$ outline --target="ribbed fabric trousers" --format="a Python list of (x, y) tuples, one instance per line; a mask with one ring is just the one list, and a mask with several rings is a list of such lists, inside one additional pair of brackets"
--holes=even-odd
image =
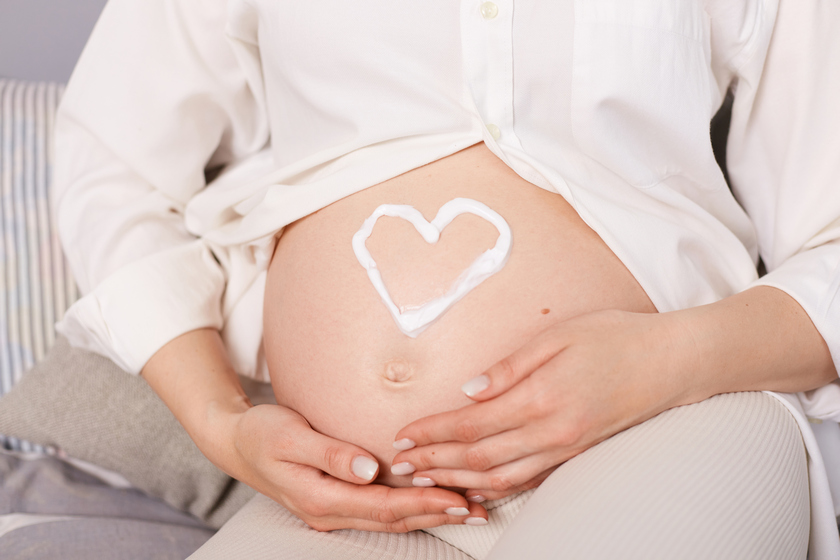
[(675, 408), (609, 439), (561, 465), (538, 489), (489, 503), (490, 524), (480, 527), (452, 525), (404, 534), (376, 533), (348, 530), (319, 533), (267, 497), (258, 495), (189, 559), (194, 560), (354, 560), (585, 559), (636, 560), (681, 559), (747, 560), (806, 559), (809, 534), (809, 492), (805, 448), (794, 418), (774, 397), (763, 393), (736, 393), (716, 396), (701, 403)]

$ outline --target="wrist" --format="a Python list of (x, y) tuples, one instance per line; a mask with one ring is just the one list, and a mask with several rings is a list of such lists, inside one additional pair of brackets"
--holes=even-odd
[(713, 366), (708, 361), (711, 354), (705, 350), (708, 340), (701, 336), (703, 331), (697, 324), (697, 317), (687, 310), (649, 315), (655, 326), (652, 330), (658, 345), (660, 370), (668, 408), (699, 402), (708, 398), (714, 394), (708, 382), (708, 376), (704, 374)]
[(720, 393), (767, 390), (785, 392), (807, 391), (824, 385), (837, 377), (827, 346), (808, 316), (795, 300), (783, 292), (774, 288), (759, 286), (706, 305), (665, 314), (673, 317), (678, 325), (682, 340), (675, 340), (682, 358), (676, 371), (693, 394), (695, 402)]
[(253, 406), (245, 395), (233, 395), (228, 398), (211, 400), (207, 402), (201, 414), (197, 415), (187, 430), (191, 438), (204, 455), (219, 468), (228, 474), (235, 477), (238, 463), (236, 448), (236, 436), (237, 428), (244, 414)]

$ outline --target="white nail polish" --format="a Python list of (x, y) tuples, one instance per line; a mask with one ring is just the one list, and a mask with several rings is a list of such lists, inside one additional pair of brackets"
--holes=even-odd
[(470, 380), (462, 385), (461, 389), (468, 397), (472, 397), (485, 390), (490, 386), (490, 380), (488, 376), (483, 374)]
[(463, 522), (468, 525), (475, 526), (482, 526), (488, 524), (488, 520), (478, 517), (470, 517)]
[(393, 445), (394, 448), (400, 451), (408, 450), (413, 448), (417, 445), (413, 440), (407, 438), (403, 438), (394, 442)]
[(406, 475), (415, 472), (416, 468), (411, 463), (405, 462), (401, 462), (403, 463), (398, 463), (391, 466), (391, 470), (392, 474), (397, 475)]
[(351, 470), (356, 476), (366, 481), (372, 480), (376, 473), (378, 468), (377, 462), (370, 459), (370, 458), (363, 456), (356, 456), (351, 463)]
[(425, 477), (414, 477), (412, 481), (413, 486), (418, 487), (431, 487), (437, 485), (432, 479)]
[(470, 514), (469, 509), (462, 507), (450, 507), (445, 510), (445, 514), (456, 516), (465, 516)]
[(481, 503), (487, 500), (486, 499), (485, 497), (480, 495), (476, 495), (476, 496), (467, 497), (466, 500), (475, 503)]

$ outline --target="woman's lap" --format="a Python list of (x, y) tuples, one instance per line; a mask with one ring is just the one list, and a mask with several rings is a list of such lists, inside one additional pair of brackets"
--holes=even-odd
[(537, 560), (542, 558), (701, 559), (804, 559), (807, 551), (810, 520), (808, 476), (805, 450), (798, 427), (787, 409), (772, 396), (762, 393), (737, 393), (717, 396), (701, 403), (667, 411), (643, 424), (619, 434), (563, 465), (541, 486), (510, 526), (488, 558), (492, 560), (517, 557)]
[(808, 483), (805, 452), (798, 427), (789, 412), (772, 397), (759, 392), (721, 395), (697, 404), (671, 410), (617, 435), (562, 465), (529, 499), (527, 494), (491, 510), (489, 527), (450, 526), (405, 535), (348, 531), (318, 533), (269, 499), (258, 495), (190, 559), (201, 560), (236, 558), (299, 560), (369, 558), (469, 560), (470, 555), (481, 559), (492, 546), (489, 560), (516, 558), (623, 558), (699, 558), (778, 559), (805, 558), (809, 529)]

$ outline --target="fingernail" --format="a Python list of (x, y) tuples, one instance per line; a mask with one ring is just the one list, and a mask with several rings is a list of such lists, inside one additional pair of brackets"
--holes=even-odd
[(425, 477), (414, 477), (412, 481), (413, 486), (420, 487), (431, 487), (437, 485), (432, 479)]
[(480, 517), (470, 517), (463, 522), (468, 525), (477, 526), (482, 526), (488, 524), (488, 520)]
[(485, 497), (480, 495), (476, 495), (476, 496), (467, 497), (466, 500), (475, 503), (481, 503), (487, 500), (486, 499)]
[(408, 450), (414, 448), (416, 444), (413, 440), (407, 438), (403, 438), (394, 442), (393, 445), (394, 448), (400, 451)]
[(377, 462), (365, 456), (357, 456), (352, 460), (351, 467), (352, 472), (358, 477), (364, 480), (368, 481), (372, 480), (376, 473), (378, 468)]
[(450, 507), (445, 510), (445, 513), (450, 515), (457, 516), (465, 516), (470, 514), (469, 509), (462, 507)]
[(488, 388), (490, 385), (490, 380), (488, 376), (484, 374), (472, 379), (461, 386), (461, 390), (468, 396), (470, 397), (474, 396)]
[(392, 474), (397, 475), (406, 475), (415, 472), (416, 468), (411, 463), (405, 462), (401, 462), (391, 466), (391, 470)]

